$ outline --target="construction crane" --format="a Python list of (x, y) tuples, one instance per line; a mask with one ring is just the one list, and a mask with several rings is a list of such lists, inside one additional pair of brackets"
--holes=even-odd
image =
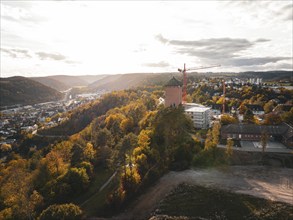
[(183, 73), (183, 93), (182, 102), (183, 104), (186, 103), (186, 96), (187, 92), (186, 94), (187, 84), (187, 78), (186, 71), (193, 70), (205, 69), (209, 68), (218, 67), (222, 65), (214, 65), (208, 66), (204, 66), (193, 68), (186, 69), (186, 65), (184, 62), (184, 68), (182, 69), (178, 68), (178, 71), (182, 73)]

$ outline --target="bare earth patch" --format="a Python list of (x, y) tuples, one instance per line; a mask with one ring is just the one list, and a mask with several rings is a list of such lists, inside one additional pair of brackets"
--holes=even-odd
[(287, 203), (293, 206), (293, 169), (258, 166), (231, 166), (224, 168), (196, 169), (191, 169), (179, 172), (170, 172), (159, 179), (159, 181), (144, 194), (139, 197), (125, 212), (112, 218), (116, 220), (119, 219), (147, 219), (158, 203), (175, 187), (182, 183), (186, 183), (190, 184), (227, 190), (238, 193), (251, 195), (257, 197)]

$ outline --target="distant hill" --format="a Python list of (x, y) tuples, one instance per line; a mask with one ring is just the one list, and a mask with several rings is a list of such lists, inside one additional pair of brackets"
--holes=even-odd
[(277, 81), (281, 80), (292, 81), (293, 75), (293, 71), (251, 71), (249, 72), (242, 72), (238, 74), (239, 77), (252, 78), (257, 78), (255, 77), (262, 78), (267, 81)]
[(58, 91), (63, 91), (69, 89), (70, 87), (69, 85), (55, 79), (48, 77), (32, 77), (29, 79), (31, 79), (38, 82), (43, 84), (44, 85), (52, 88)]
[(89, 84), (90, 84), (98, 80), (102, 79), (108, 75), (83, 75), (85, 76), (79, 75), (81, 76), (77, 76), (84, 81), (85, 81)]
[(121, 90), (133, 88), (140, 86), (149, 85), (164, 85), (173, 75), (175, 76), (179, 76), (179, 74), (177, 73), (133, 73), (131, 74), (123, 74), (109, 75), (93, 83), (87, 86), (91, 89), (105, 89), (110, 91), (117, 90)]
[(93, 75), (77, 76), (57, 75), (52, 75), (54, 76), (37, 77), (33, 77), (29, 78), (32, 79), (58, 91), (63, 91), (73, 87), (80, 86), (86, 86), (106, 76), (104, 75)]
[(63, 95), (59, 92), (51, 88), (33, 80), (25, 77), (15, 76), (17, 77), (0, 78), (0, 106), (8, 106), (18, 104), (32, 104), (57, 100), (62, 99)]
[(87, 86), (89, 83), (85, 80), (78, 76), (59, 75), (56, 75), (52, 76), (48, 76), (48, 78), (56, 80), (68, 86), (69, 88), (77, 86)]

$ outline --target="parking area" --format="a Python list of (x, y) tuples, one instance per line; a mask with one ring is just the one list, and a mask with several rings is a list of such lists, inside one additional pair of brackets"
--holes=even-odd
[[(241, 147), (237, 147), (235, 146), (234, 145), (233, 150), (246, 151), (261, 152), (262, 150), (262, 148), (260, 142), (250, 141), (240, 141)], [(293, 149), (287, 148), (286, 146), (279, 142), (275, 142), (269, 141), (267, 144), (265, 151), (265, 152), (284, 153), (292, 153), (293, 155)], [(221, 144), (219, 144), (218, 147), (222, 148), (226, 148), (226, 146)]]
[[(289, 153), (293, 152), (293, 150), (286, 147), (286, 146), (279, 142), (275, 142), (269, 141), (267, 144), (265, 151), (268, 152), (274, 152), (285, 153)], [(241, 145), (241, 148), (239, 149), (246, 151), (262, 151), (262, 147), (260, 143), (261, 142), (247, 141), (240, 141)]]

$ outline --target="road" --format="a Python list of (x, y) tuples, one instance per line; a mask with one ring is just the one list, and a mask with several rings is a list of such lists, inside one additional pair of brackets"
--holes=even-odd
[(214, 168), (210, 169), (192, 169), (179, 172), (170, 172), (162, 177), (155, 186), (151, 187), (146, 193), (141, 196), (123, 213), (112, 218), (112, 220), (119, 220), (123, 219), (127, 220), (136, 219), (148, 219), (156, 206), (172, 189), (182, 183), (185, 183), (227, 190), (237, 193), (252, 195), (258, 197), (287, 203), (293, 205), (293, 170), (284, 168), (276, 168), (260, 166), (233, 166), (223, 169), (218, 169)]

